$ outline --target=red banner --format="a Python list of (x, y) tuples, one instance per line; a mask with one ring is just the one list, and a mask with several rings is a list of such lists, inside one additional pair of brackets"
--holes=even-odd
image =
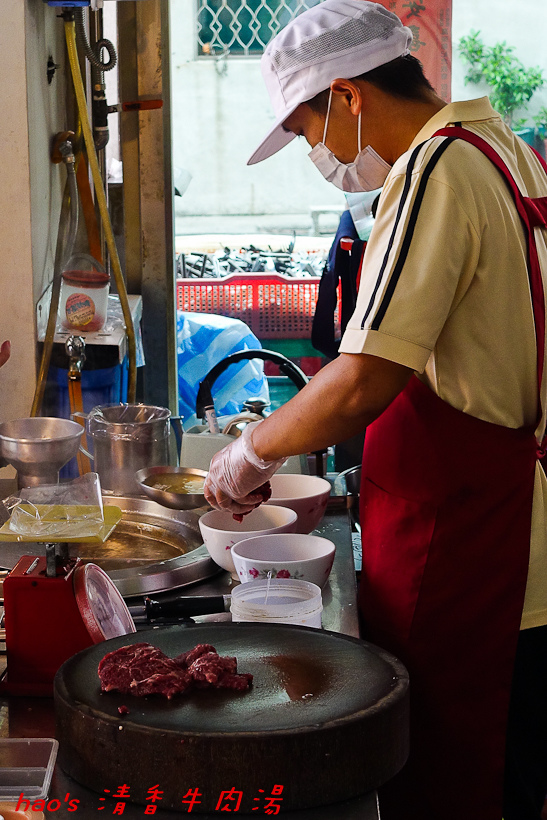
[(423, 65), (425, 74), (441, 98), (447, 102), (451, 100), (451, 61), (452, 57), (451, 36), (452, 0), (381, 0), (383, 6), (396, 14), (413, 33), (413, 41), (410, 48), (412, 54), (420, 60)]

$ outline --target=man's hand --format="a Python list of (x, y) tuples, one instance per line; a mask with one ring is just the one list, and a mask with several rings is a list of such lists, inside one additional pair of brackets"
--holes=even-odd
[(211, 463), (204, 487), (204, 494), (207, 501), (214, 508), (240, 515), (250, 512), (264, 500), (264, 493), (260, 489), (283, 463), (284, 459), (265, 462), (255, 454), (252, 442), (252, 432), (262, 422), (255, 422), (246, 426), (241, 436), (214, 456)]
[(214, 456), (205, 485), (205, 498), (213, 507), (239, 514), (249, 512), (261, 501), (260, 494), (253, 492), (270, 478), (289, 456), (316, 451), (345, 440), (363, 429), (377, 418), (405, 386), (412, 373), (411, 369), (388, 360), (365, 354), (342, 354), (324, 368), (292, 399), (261, 422), (248, 425), (241, 437)]

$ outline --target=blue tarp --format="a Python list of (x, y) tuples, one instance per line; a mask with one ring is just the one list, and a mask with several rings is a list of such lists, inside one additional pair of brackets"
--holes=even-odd
[[(246, 324), (239, 320), (211, 314), (177, 311), (177, 349), (179, 396), (179, 410), (185, 430), (196, 423), (195, 410), (199, 384), (215, 364), (237, 351), (249, 349), (261, 349), (262, 345)], [(263, 361), (257, 359), (230, 365), (213, 384), (212, 393), (217, 417), (241, 412), (244, 401), (250, 397), (259, 397), (269, 402), (268, 384), (263, 372)]]

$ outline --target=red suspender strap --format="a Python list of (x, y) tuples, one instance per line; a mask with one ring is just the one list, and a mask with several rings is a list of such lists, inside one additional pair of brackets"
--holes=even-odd
[[(528, 269), (535, 326), (537, 351), (538, 403), (538, 423), (541, 418), (541, 386), (544, 364), (545, 332), (545, 308), (543, 283), (534, 234), (534, 227), (547, 227), (547, 197), (533, 199), (522, 195), (511, 173), (497, 152), (484, 140), (474, 133), (459, 126), (454, 126), (438, 130), (433, 136), (442, 136), (462, 139), (472, 144), (484, 153), (504, 176), (511, 192), (518, 212), (527, 232), (528, 260)], [(547, 163), (534, 151), (543, 168), (547, 175)]]
[(528, 146), (533, 152), (536, 156), (546, 173), (547, 173), (547, 163), (545, 160), (537, 150), (531, 146)]
[(362, 271), (363, 263), (363, 259), (367, 244), (367, 242), (365, 242), (362, 249), (360, 262), (359, 265), (356, 281), (356, 288), (357, 292), (359, 291), (361, 275)]

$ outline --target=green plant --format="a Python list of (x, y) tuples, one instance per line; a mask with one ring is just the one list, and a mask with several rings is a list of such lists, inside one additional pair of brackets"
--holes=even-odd
[(471, 31), (470, 35), (461, 38), (457, 49), (463, 60), (470, 64), (464, 81), (473, 83), (486, 82), (491, 88), (490, 98), (493, 106), (510, 126), (517, 128), (522, 127), (526, 120), (514, 121), (515, 113), (518, 109), (526, 110), (528, 103), (535, 91), (544, 85), (543, 71), (539, 67), (527, 68), (513, 55), (514, 48), (503, 42), (490, 47), (482, 42), (479, 31)]
[(536, 115), (532, 118), (534, 122), (538, 135), (543, 139), (547, 139), (547, 107), (543, 106), (538, 110)]

